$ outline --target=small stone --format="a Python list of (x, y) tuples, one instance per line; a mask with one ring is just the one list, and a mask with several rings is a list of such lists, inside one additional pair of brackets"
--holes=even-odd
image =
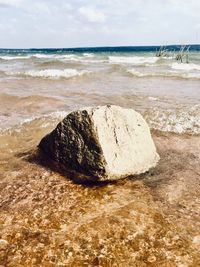
[(37, 263), (37, 259), (35, 258), (32, 259), (32, 264), (36, 264)]
[(198, 235), (193, 238), (193, 243), (197, 245), (200, 245), (200, 235)]
[(0, 240), (0, 250), (2, 250), (6, 249), (9, 244), (7, 240), (1, 239)]
[(22, 236), (22, 234), (20, 233), (16, 233), (15, 237), (16, 239), (20, 239)]
[(180, 239), (181, 238), (177, 235), (176, 234), (173, 238), (174, 241), (176, 241)]
[(134, 239), (133, 235), (128, 235), (127, 238), (130, 242), (131, 241)]
[(156, 257), (154, 255), (150, 255), (147, 259), (148, 262), (152, 263), (156, 261)]
[(72, 251), (71, 253), (70, 251), (68, 254), (69, 257), (72, 257), (73, 255)]
[(67, 246), (69, 246), (71, 243), (71, 241), (69, 240), (67, 240), (63, 243)]

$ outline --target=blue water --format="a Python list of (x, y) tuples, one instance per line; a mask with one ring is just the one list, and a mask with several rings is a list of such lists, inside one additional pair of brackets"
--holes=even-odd
[[(0, 54), (23, 54), (46, 53), (44, 54), (52, 53), (56, 53), (60, 54), (65, 53), (104, 53), (108, 52), (109, 53), (124, 53), (143, 52), (141, 53), (148, 52), (155, 52), (159, 50), (161, 46), (122, 46), (118, 47), (89, 47), (69, 48), (40, 48), (20, 49), (0, 49)], [(169, 51), (179, 51), (182, 46), (183, 45), (169, 45), (164, 47)], [(187, 45), (187, 47), (190, 47), (190, 51), (195, 52), (199, 52), (200, 50), (200, 44), (196, 44), (194, 45)]]

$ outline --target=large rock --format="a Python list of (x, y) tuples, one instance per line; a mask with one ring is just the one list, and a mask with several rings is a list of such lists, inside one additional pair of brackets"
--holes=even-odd
[(154, 143), (152, 139), (148, 125), (140, 114), (131, 109), (127, 109), (112, 105), (112, 106), (107, 105), (75, 111), (66, 116), (63, 121), (59, 123), (55, 129), (41, 140), (39, 147), (51, 158), (58, 162), (63, 166), (69, 169), (74, 170), (84, 175), (84, 179), (96, 181), (99, 180), (116, 180), (128, 176), (143, 173), (155, 166), (159, 159)]

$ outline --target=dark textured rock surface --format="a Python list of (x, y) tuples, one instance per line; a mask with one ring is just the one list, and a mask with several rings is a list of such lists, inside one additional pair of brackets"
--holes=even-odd
[(103, 176), (105, 173), (105, 159), (104, 159), (101, 147), (98, 141), (98, 138), (94, 129), (94, 125), (91, 117), (86, 110), (82, 111), (76, 111), (71, 113), (61, 122), (57, 126), (53, 131), (42, 139), (39, 145), (40, 148), (49, 156), (66, 167), (91, 176)]

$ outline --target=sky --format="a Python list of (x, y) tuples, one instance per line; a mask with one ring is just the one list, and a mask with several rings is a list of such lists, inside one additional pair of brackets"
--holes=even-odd
[(78, 47), (144, 45), (156, 45), (200, 43), (200, 0), (0, 0), (0, 48), (11, 48)]

